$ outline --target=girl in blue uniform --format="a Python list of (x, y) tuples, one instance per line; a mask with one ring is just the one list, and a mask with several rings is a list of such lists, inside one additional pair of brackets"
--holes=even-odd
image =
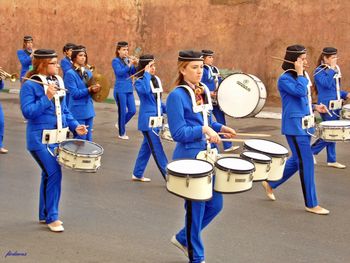
[(285, 182), (298, 171), (299, 171), (304, 198), (306, 211), (317, 214), (329, 214), (329, 211), (319, 206), (317, 199), (316, 192), (313, 157), (310, 144), (311, 140), (310, 132), (313, 132), (313, 128), (309, 129), (303, 129), (302, 122), (304, 123), (305, 117), (309, 116), (314, 119), (312, 111), (314, 109), (321, 113), (325, 113), (326, 109), (324, 105), (311, 105), (311, 91), (310, 89), (311, 83), (307, 74), (304, 70), (307, 63), (306, 56), (306, 50), (304, 46), (298, 45), (288, 46), (284, 59), (295, 63), (285, 62), (281, 65), (285, 71), (278, 80), (278, 87), (282, 101), (282, 132), (286, 137), (287, 141), (292, 152), (292, 156), (287, 160), (283, 174), (283, 176), (279, 181), (271, 182), (262, 182), (267, 195), (271, 200), (276, 200), (272, 190), (276, 188)]
[[(338, 86), (340, 89), (340, 70), (337, 64), (337, 49), (332, 47), (325, 47), (321, 55), (318, 62), (318, 66), (315, 71), (314, 74), (315, 85), (317, 90), (318, 96), (318, 104), (322, 103), (328, 107), (330, 107), (330, 100), (345, 100), (350, 97), (349, 93), (341, 90), (337, 91), (337, 81), (339, 81)], [(342, 169), (346, 168), (346, 166), (337, 162), (336, 159), (336, 142), (327, 142), (321, 139), (317, 139), (312, 146), (312, 151), (315, 156), (325, 148), (327, 149), (327, 160), (328, 166)], [(338, 110), (330, 111), (333, 113), (331, 117), (329, 114), (321, 114), (321, 115), (323, 121), (335, 120), (339, 120), (340, 109), (336, 109)]]
[[(218, 87), (222, 80), (220, 73), (218, 68), (213, 65), (214, 57), (213, 58), (214, 52), (211, 50), (202, 50), (204, 62), (203, 74), (201, 82), (205, 84), (209, 89), (211, 91), (211, 95), (213, 100), (213, 114), (217, 122), (226, 125), (225, 115), (218, 105), (216, 100), (217, 96), (217, 91)], [(223, 147), (225, 152), (233, 151), (239, 148), (239, 146), (232, 147), (232, 142), (223, 142)]]
[[(24, 82), (20, 92), (20, 97), (21, 109), (24, 117), (28, 120), (26, 133), (27, 141), (27, 148), (42, 170), (41, 178), (39, 208), (39, 221), (43, 223), (47, 223), (50, 230), (56, 232), (60, 232), (64, 230), (62, 223), (59, 219), (59, 204), (61, 189), (61, 183), (62, 175), (61, 168), (52, 152), (59, 144), (44, 144), (43, 130), (57, 131), (59, 120), (63, 128), (68, 127), (71, 131), (75, 131), (79, 134), (85, 134), (87, 131), (85, 126), (79, 124), (70, 113), (65, 103), (64, 94), (58, 92), (58, 87), (63, 88), (63, 81), (58, 75), (58, 69), (57, 54), (52, 50), (41, 50), (34, 51), (33, 70), (28, 72), (26, 76), (43, 82), (50, 85), (42, 85), (28, 80)], [(61, 119), (57, 119), (57, 102), (60, 103)]]
[(67, 71), (73, 67), (73, 63), (71, 59), (72, 51), (72, 50), (75, 46), (75, 44), (71, 43), (66, 43), (64, 47), (63, 48), (63, 53), (65, 57), (60, 61), (60, 65), (62, 70), (63, 76)]
[(88, 126), (88, 133), (84, 135), (81, 135), (74, 133), (74, 138), (92, 141), (93, 117), (94, 119), (95, 113), (91, 93), (96, 92), (100, 89), (100, 85), (94, 85), (88, 86), (88, 82), (92, 75), (91, 71), (85, 67), (87, 60), (87, 55), (86, 50), (84, 46), (79, 45), (73, 48), (71, 58), (73, 62), (73, 67), (67, 71), (64, 77), (64, 82), (66, 87), (69, 91), (69, 97), (68, 102), (69, 109), (73, 116), (79, 123)]
[(33, 53), (33, 38), (30, 36), (24, 36), (23, 41), (23, 49), (17, 51), (17, 55), (19, 60), (21, 64), (20, 80), (22, 80), (22, 77), (25, 76), (26, 72), (29, 70), (31, 70)]
[(136, 66), (138, 62), (136, 58), (129, 58), (128, 53), (128, 42), (122, 41), (117, 43), (116, 52), (116, 58), (113, 58), (112, 65), (116, 79), (114, 87), (114, 96), (116, 103), (118, 107), (118, 122), (116, 126), (119, 130), (119, 138), (126, 140), (130, 138), (126, 134), (126, 125), (136, 113), (135, 101), (133, 93), (133, 86), (132, 79), (129, 77), (136, 72), (135, 66)]
[[(194, 113), (191, 98), (187, 90), (179, 85), (184, 85), (193, 90), (196, 95), (196, 103), (199, 105), (203, 104), (207, 99), (204, 93), (205, 88), (200, 81), (202, 77), (203, 69), (203, 60), (201, 52), (191, 51), (180, 51), (178, 59), (178, 77), (176, 81), (177, 86), (170, 94), (167, 99), (166, 107), (167, 111), (169, 126), (173, 138), (177, 143), (173, 155), (173, 160), (184, 158), (191, 158), (195, 159), (199, 152), (206, 149), (206, 138), (210, 143), (220, 143), (220, 138), (217, 132), (223, 132), (228, 133), (226, 137), (232, 137), (236, 134), (234, 130), (219, 123), (215, 122), (210, 122), (210, 114), (208, 122), (210, 124), (205, 127), (202, 113)], [(171, 242), (185, 253), (188, 257), (191, 263), (203, 263), (205, 258), (204, 251), (204, 246), (201, 237), (201, 232), (215, 217), (221, 210), (223, 206), (223, 199), (221, 193), (213, 192), (213, 196), (211, 200), (207, 201), (194, 201), (186, 200), (185, 203), (186, 214), (185, 219), (185, 227), (172, 237)]]
[(159, 135), (160, 128), (162, 127), (162, 117), (165, 112), (165, 106), (161, 101), (161, 94), (163, 91), (162, 85), (160, 79), (155, 74), (156, 69), (153, 55), (142, 55), (139, 60), (139, 66), (136, 71), (144, 70), (144, 73), (140, 72), (139, 75), (142, 76), (135, 81), (135, 88), (140, 99), (140, 108), (138, 120), (138, 128), (142, 133), (144, 137), (134, 168), (132, 179), (135, 181), (149, 182), (150, 179), (143, 176), (146, 166), (152, 153), (152, 155), (164, 179), (166, 176), (166, 166), (168, 161), (161, 142)]
[[(0, 102), (0, 154), (4, 154), (8, 153), (8, 150), (3, 147), (4, 129), (5, 122), (4, 121), (4, 115), (1, 104)], [(2, 79), (0, 77), (0, 90), (3, 89), (4, 85), (4, 83)]]

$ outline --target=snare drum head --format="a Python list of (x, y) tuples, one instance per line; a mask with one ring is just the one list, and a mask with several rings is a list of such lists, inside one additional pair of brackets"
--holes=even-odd
[[(236, 118), (240, 118), (245, 117), (254, 112), (259, 103), (261, 95), (260, 89), (264, 89), (265, 94), (266, 92), (265, 87), (261, 81), (257, 77), (242, 73), (235, 73), (230, 75), (223, 80), (219, 86), (217, 94), (217, 98), (219, 106), (224, 113), (232, 117)], [(257, 82), (257, 81), (259, 81), (259, 86)]]
[(168, 163), (167, 167), (168, 173), (169, 173), (176, 176), (185, 177), (189, 175), (193, 177), (198, 177), (205, 176), (213, 171), (213, 165), (207, 161), (195, 159), (182, 159), (180, 160), (176, 160), (169, 163)]
[(350, 120), (335, 120), (331, 121), (324, 121), (319, 124), (320, 126), (329, 127), (343, 127), (350, 126)]
[(60, 148), (72, 153), (79, 155), (96, 155), (98, 156), (103, 154), (103, 148), (99, 145), (93, 142), (88, 141), (84, 140), (72, 139), (71, 140), (67, 140), (63, 142), (59, 145)]
[(288, 154), (288, 149), (283, 146), (280, 144), (268, 140), (256, 139), (249, 139), (251, 140), (246, 140), (244, 143), (245, 148), (265, 154), (278, 157), (281, 156), (287, 156)]
[(253, 163), (249, 161), (236, 157), (225, 157), (217, 160), (217, 161), (215, 164), (217, 168), (224, 170), (229, 170), (234, 171), (240, 173), (249, 173), (255, 169), (255, 167)]
[(242, 152), (241, 155), (243, 158), (247, 158), (257, 162), (266, 163), (270, 163), (272, 161), (271, 157), (265, 154), (260, 153), (251, 151), (244, 151), (246, 152)]

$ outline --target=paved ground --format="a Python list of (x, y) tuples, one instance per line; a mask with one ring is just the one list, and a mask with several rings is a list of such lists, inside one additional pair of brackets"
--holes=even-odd
[[(128, 126), (129, 141), (117, 140), (114, 124), (116, 120), (116, 106), (111, 104), (96, 104), (97, 114), (95, 121), (94, 141), (104, 146), (103, 165), (98, 174), (85, 174), (64, 169), (62, 196), (60, 206), (61, 218), (64, 222), (65, 232), (58, 234), (48, 231), (47, 227), (38, 223), (37, 213), (40, 172), (37, 165), (25, 149), (25, 125), (19, 109), (18, 95), (12, 94), (0, 93), (1, 102), (5, 113), (6, 123), (5, 145), (11, 151), (6, 155), (0, 155), (0, 262), (140, 262), (185, 263), (186, 259), (168, 240), (183, 224), (183, 201), (167, 192), (162, 178), (152, 159), (145, 175), (152, 178), (152, 182), (147, 184), (133, 183), (130, 179), (134, 163), (142, 137), (136, 130), (136, 116)], [(317, 216), (305, 212), (300, 184), (297, 175), (275, 192), (278, 201), (272, 202), (267, 200), (260, 184), (256, 183), (251, 191), (245, 193), (225, 196), (223, 212), (216, 219), (203, 233), (206, 250), (206, 263), (257, 262), (261, 263), (300, 262), (350, 262), (350, 178), (349, 169), (339, 170), (326, 167), (324, 152), (318, 158), (319, 163), (316, 167), (316, 176), (319, 202), (331, 211), (330, 216)], [(279, 133), (280, 120), (259, 119), (228, 120), (230, 124), (242, 132), (261, 132), (274, 134), (272, 140), (287, 145), (285, 139)], [(338, 148), (338, 160), (350, 166), (347, 143), (339, 143)], [(170, 160), (174, 145), (165, 141), (164, 146)], [(5, 256), (9, 252), (26, 253), (26, 256)], [(267, 109), (275, 111), (279, 109)]]

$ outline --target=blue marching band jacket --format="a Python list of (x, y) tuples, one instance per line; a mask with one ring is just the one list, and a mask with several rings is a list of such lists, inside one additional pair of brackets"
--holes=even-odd
[[(49, 100), (46, 94), (46, 88), (40, 84), (30, 81), (25, 81), (20, 91), (21, 110), (24, 116), (28, 120), (26, 133), (27, 141), (27, 149), (30, 151), (35, 151), (47, 148), (45, 144), (53, 144), (65, 140), (66, 133), (62, 137), (58, 136), (59, 130), (68, 128), (73, 132), (79, 124), (73, 117), (69, 111), (65, 101), (65, 94), (64, 90), (59, 90), (52, 100)], [(64, 87), (63, 81), (60, 76), (56, 75), (54, 80), (48, 80), (47, 76), (39, 75), (35, 75), (31, 78), (39, 80), (45, 83), (50, 83), (55, 82), (58, 87)], [(49, 137), (44, 136), (46, 131)], [(61, 117), (58, 119), (58, 112)]]
[(30, 57), (31, 53), (29, 51), (21, 49), (17, 51), (17, 55), (22, 67), (21, 69), (20, 76), (20, 80), (24, 77), (26, 73), (30, 68), (32, 65), (32, 58)]
[(116, 78), (114, 89), (115, 89), (117, 93), (132, 93), (133, 91), (132, 79), (130, 78), (129, 77), (136, 72), (136, 69), (134, 65), (129, 66), (120, 58), (118, 57), (113, 59), (112, 64), (112, 65)]

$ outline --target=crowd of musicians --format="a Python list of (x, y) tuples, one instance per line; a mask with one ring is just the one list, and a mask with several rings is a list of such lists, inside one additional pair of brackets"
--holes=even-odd
[[(115, 57), (111, 63), (115, 74), (114, 96), (118, 111), (116, 126), (120, 140), (129, 140), (127, 133), (127, 125), (136, 113), (134, 89), (140, 100), (138, 123), (138, 130), (142, 132), (143, 138), (131, 177), (133, 181), (150, 183), (151, 179), (143, 176), (151, 155), (152, 155), (162, 177), (166, 180), (168, 159), (164, 151), (159, 135), (163, 122), (162, 118), (166, 113), (171, 134), (176, 144), (171, 160), (187, 158), (195, 159), (198, 153), (206, 148), (207, 140), (216, 148), (223, 137), (232, 138), (236, 135), (235, 130), (225, 125), (225, 114), (215, 102), (217, 89), (222, 80), (218, 68), (213, 65), (214, 52), (210, 50), (195, 51), (191, 50), (179, 50), (176, 82), (165, 103), (162, 100), (163, 84), (156, 74), (156, 57), (150, 53), (137, 57), (129, 56), (128, 42), (121, 41), (116, 44)], [(20, 100), (21, 110), (27, 124), (26, 136), (27, 140), (27, 149), (42, 170), (41, 179), (39, 205), (39, 222), (47, 225), (51, 231), (62, 232), (64, 228), (59, 216), (59, 203), (61, 190), (62, 170), (53, 152), (58, 143), (44, 144), (43, 131), (59, 129), (57, 127), (68, 128), (73, 134), (74, 138), (91, 141), (95, 114), (92, 95), (101, 89), (100, 85), (89, 82), (93, 75), (88, 65), (88, 56), (86, 46), (67, 43), (63, 48), (64, 57), (59, 63), (57, 54), (54, 50), (44, 49), (33, 49), (33, 38), (25, 35), (22, 49), (17, 52), (18, 58), (22, 66), (20, 76), (21, 81)], [(310, 130), (303, 127), (302, 120), (305, 116), (313, 115), (313, 111), (319, 112), (323, 120), (339, 119), (339, 110), (330, 117), (327, 107), (329, 101), (337, 99), (337, 84), (334, 77), (341, 72), (337, 63), (337, 49), (332, 47), (324, 47), (314, 73), (314, 85), (318, 95), (318, 104), (312, 104), (311, 95), (311, 81), (306, 71), (307, 62), (306, 47), (299, 45), (293, 45), (287, 47), (282, 67), (284, 71), (279, 78), (277, 84), (282, 102), (282, 133), (286, 139), (292, 154), (288, 159), (281, 179), (273, 182), (262, 181), (266, 196), (271, 200), (276, 200), (274, 190), (298, 172), (300, 176), (306, 211), (316, 214), (325, 215), (330, 211), (319, 205), (317, 197), (314, 172), (315, 156), (326, 147), (327, 153), (327, 162), (330, 167), (345, 168), (345, 165), (338, 163), (336, 157), (335, 142), (327, 142), (319, 138), (312, 144)], [(185, 226), (171, 238), (171, 243), (180, 249), (192, 263), (204, 263), (205, 257), (201, 232), (216, 217), (223, 207), (223, 194), (214, 191), (211, 199), (207, 201), (185, 200)], [(9, 153), (3, 144), (4, 132), (4, 116), (0, 103), (0, 153)], [(195, 112), (195, 107), (206, 104), (213, 101), (212, 111), (208, 115)], [(238, 149), (230, 142), (224, 142), (223, 149), (228, 152)], [(341, 99), (345, 100), (350, 97), (349, 93), (340, 90)], [(4, 86), (3, 78), (0, 79), (0, 89)], [(59, 65), (62, 70), (62, 78), (59, 74)], [(57, 116), (58, 109), (61, 116)]]

